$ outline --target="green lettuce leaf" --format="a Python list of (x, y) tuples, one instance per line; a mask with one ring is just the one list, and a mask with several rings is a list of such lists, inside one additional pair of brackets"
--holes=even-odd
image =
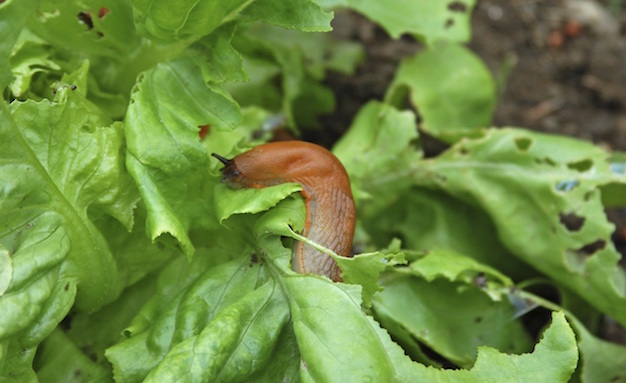
[(207, 124), (216, 129), (232, 129), (239, 121), (241, 117), (238, 106), (228, 97), (220, 91), (209, 87), (201, 76), (201, 69), (192, 59), (182, 59), (162, 64), (144, 73), (132, 95), (132, 101), (125, 119), (128, 154), (127, 167), (137, 184), (148, 211), (147, 230), (152, 241), (164, 233), (170, 234), (181, 243), (184, 252), (189, 256), (193, 255), (194, 247), (188, 234), (192, 221), (205, 222), (205, 226), (209, 224), (211, 208), (205, 194), (208, 187), (205, 183), (208, 173), (208, 156), (198, 137), (199, 126)]
[(62, 330), (56, 328), (46, 339), (42, 344), (38, 353), (37, 370), (37, 378), (39, 382), (75, 382), (77, 383), (86, 381), (95, 382), (110, 382), (112, 378), (111, 370), (105, 366), (97, 364), (81, 351), (67, 336)]
[(620, 257), (611, 240), (613, 225), (608, 222), (603, 210), (600, 187), (609, 184), (623, 184), (626, 180), (623, 174), (615, 173), (611, 168), (607, 153), (589, 143), (569, 138), (552, 136), (518, 129), (489, 130), (483, 138), (461, 142), (439, 157), (420, 165), (414, 178), (415, 182), (428, 187), (435, 187), (483, 209), (494, 222), (500, 240), (510, 252), (563, 285), (574, 291), (598, 309), (611, 315), (621, 323), (626, 323), (626, 277), (624, 271), (616, 264)]
[(400, 0), (394, 0), (383, 2), (372, 0), (361, 1), (353, 0), (316, 0), (317, 3), (326, 8), (339, 7), (346, 7), (361, 13), (381, 26), (394, 40), (405, 34), (413, 34), (429, 44), (442, 40), (464, 42), (469, 41), (471, 33), (470, 29), (471, 13), (475, 4), (474, 0), (449, 1), (445, 0), (407, 2)]
[(564, 382), (569, 380), (577, 365), (578, 357), (574, 334), (567, 322), (563, 313), (555, 312), (552, 316), (552, 323), (545, 331), (541, 340), (535, 347), (532, 354), (512, 355), (505, 355), (488, 348), (480, 348), (476, 363), (470, 372), (477, 382), (493, 382), (516, 381), (541, 382)]
[(386, 94), (386, 100), (400, 106), (408, 89), (412, 104), (417, 108), (421, 117), (421, 128), (426, 132), (446, 142), (455, 142), (466, 136), (476, 136), (481, 128), (490, 127), (496, 102), (496, 93), (495, 84), (488, 69), (479, 57), (463, 46), (454, 44), (437, 44), (404, 60), (400, 65)]
[[(356, 116), (348, 131), (333, 147), (333, 152), (340, 160), (350, 176), (352, 189), (360, 213), (373, 214), (380, 209), (384, 209), (412, 184), (411, 179), (397, 180), (392, 184), (384, 183), (381, 188), (376, 188), (378, 179), (384, 180), (387, 174), (399, 168), (408, 167), (422, 157), (411, 143), (418, 137), (415, 121), (415, 115), (409, 111), (400, 111), (388, 105), (376, 101), (372, 101), (364, 106)], [(363, 180), (373, 180), (365, 186)]]
[(375, 293), (383, 289), (378, 283), (380, 275), (388, 268), (393, 266), (406, 264), (405, 254), (400, 249), (400, 241), (393, 241), (387, 248), (377, 252), (359, 254), (351, 258), (337, 256), (333, 258), (341, 268), (344, 282), (350, 284), (361, 285), (362, 289), (362, 296), (364, 307), (371, 307), (371, 300)]
[[(415, 339), (457, 365), (467, 368), (471, 367), (474, 363), (478, 346), (490, 346), (508, 353), (528, 352), (532, 344), (528, 335), (520, 322), (515, 320), (516, 309), (507, 301), (495, 302), (478, 287), (463, 283), (452, 283), (439, 278), (431, 282), (416, 277), (386, 276), (383, 291), (375, 296), (373, 301), (376, 314), (385, 323), (395, 322), (410, 338), (399, 338), (403, 343)], [(402, 332), (392, 335), (401, 336)]]
[(63, 84), (58, 87), (55, 101), (12, 103), (11, 114), (4, 105), (0, 127), (2, 162), (0, 177), (5, 181), (0, 200), (4, 231), (0, 233), (0, 242), (10, 255), (11, 269), (8, 285), (0, 299), (0, 309), (4, 314), (0, 321), (0, 338), (6, 350), (2, 359), (2, 376), (11, 376), (18, 380), (33, 371), (30, 365), (37, 345), (51, 332), (75, 304), (77, 310), (94, 310), (116, 298), (125, 284), (116, 262), (102, 234), (92, 221), (106, 216), (113, 217), (129, 230), (133, 223), (132, 213), (138, 197), (130, 178), (124, 170), (122, 153), (123, 137), (120, 123), (112, 123), (94, 106), (84, 99), (80, 89)]
[(33, 77), (38, 73), (50, 71), (57, 71), (62, 68), (50, 57), (52, 52), (51, 46), (28, 30), (24, 29), (14, 47), (10, 57), (10, 62), (14, 78), (9, 87), (12, 94), (16, 97), (24, 96), (29, 91)]
[[(66, 84), (58, 89), (55, 103), (50, 101), (17, 103), (13, 105), (13, 122), (3, 125), (2, 134), (3, 152), (7, 161), (2, 168), (6, 179), (13, 179), (12, 188), (4, 188), (3, 211), (7, 227), (21, 228), (28, 231), (7, 231), (3, 236), (3, 241), (12, 254), (14, 271), (12, 284), (17, 287), (68, 256), (71, 262), (63, 267), (63, 275), (72, 275), (80, 280), (81, 288), (76, 303), (82, 308), (96, 308), (117, 295), (121, 286), (116, 286), (117, 269), (107, 245), (91, 220), (106, 214), (114, 217), (129, 229), (132, 225), (132, 211), (138, 198), (131, 180), (123, 170), (123, 159), (121, 151), (123, 136), (119, 122), (107, 127), (111, 122), (97, 114), (97, 110)], [(28, 268), (18, 274), (16, 270), (19, 251), (24, 251), (23, 266)], [(48, 256), (29, 246), (45, 246), (38, 250), (45, 250), (46, 245), (58, 249)], [(35, 259), (42, 259), (36, 263), (42, 270), (32, 269)], [(54, 260), (48, 267), (43, 260)]]
[[(142, 38), (134, 28), (132, 8), (126, 0), (110, 0), (105, 3), (94, 0), (72, 0), (60, 2), (44, 2), (27, 22), (28, 29), (54, 48), (52, 58), (65, 72), (75, 72), (85, 59), (89, 60), (91, 67), (88, 79), (90, 90), (88, 98), (114, 119), (122, 119), (128, 105), (130, 92), (136, 81), (138, 74), (160, 62), (180, 55), (185, 44), (157, 44)], [(58, 75), (43, 77), (43, 82), (37, 83), (33, 93), (40, 97), (52, 98), (47, 89), (50, 83), (59, 80)]]
[(3, 36), (0, 42), (0, 92), (4, 90), (11, 80), (12, 76), (9, 61), (13, 48), (27, 19), (39, 4), (40, 0), (27, 0), (23, 1), (17, 0), (8, 0), (0, 4), (0, 35)]
[(200, 333), (186, 338), (171, 349), (160, 363), (150, 372), (145, 381), (150, 382), (173, 381), (211, 381), (222, 382), (243, 381), (251, 375), (259, 371), (270, 359), (271, 353), (288, 318), (288, 311), (281, 291), (274, 283), (268, 282), (245, 296), (216, 315)]
[[(184, 260), (172, 263), (161, 275), (157, 293), (141, 310), (139, 314), (124, 331), (129, 338), (107, 350), (106, 355), (113, 365), (116, 380), (135, 381), (142, 380), (163, 361), (176, 355), (176, 346), (190, 337), (198, 336), (204, 328), (211, 325), (219, 315), (267, 280), (259, 263), (251, 264), (250, 259), (238, 259), (222, 264), (218, 267), (208, 267), (214, 262), (207, 262), (208, 254), (204, 254), (205, 260), (197, 260), (200, 256), (194, 257), (193, 265), (185, 265)], [(185, 270), (195, 270), (190, 273), (180, 274)], [(216, 319), (220, 324), (223, 319)], [(193, 355), (193, 350), (183, 352), (189, 352)]]
[(254, 20), (260, 20), (287, 28), (305, 31), (329, 31), (332, 14), (322, 11), (320, 7), (309, 0), (300, 0), (288, 2), (277, 0), (259, 0), (253, 1), (239, 0), (226, 3), (215, 0), (206, 0), (193, 3), (162, 1), (132, 0), (132, 4), (135, 11), (135, 23), (139, 31), (152, 38), (167, 41), (185, 40), (191, 41), (210, 34), (222, 24), (235, 19), (247, 21)]
[(327, 70), (350, 72), (363, 57), (362, 49), (350, 43), (337, 41), (324, 34), (303, 34), (296, 31), (289, 31), (269, 25), (255, 23), (244, 27), (240, 26), (233, 40), (234, 46), (243, 53), (245, 70), (250, 74), (252, 81), (244, 84), (240, 83), (227, 85), (227, 89), (242, 106), (253, 106), (262, 107), (275, 113), (281, 113), (289, 127), (319, 127), (318, 116), (333, 111), (335, 107), (334, 96), (331, 90), (321, 83), (325, 76)]

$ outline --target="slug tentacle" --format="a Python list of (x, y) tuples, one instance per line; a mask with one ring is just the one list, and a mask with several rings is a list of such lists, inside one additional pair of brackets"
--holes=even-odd
[(211, 155), (216, 158), (225, 165), (227, 166), (233, 161), (222, 156), (215, 153), (212, 153)]
[[(337, 158), (326, 149), (314, 144), (300, 141), (285, 141), (261, 145), (230, 160), (215, 154), (212, 155), (226, 165), (222, 170), (224, 182), (233, 187), (261, 188), (287, 182), (297, 182), (303, 186), (302, 194), (305, 200), (306, 212), (305, 226), (302, 235), (342, 256), (350, 257), (356, 221), (356, 210), (353, 199), (348, 176), (344, 168)], [(293, 247), (292, 262), (292, 269), (305, 274), (311, 273), (325, 275), (335, 281), (341, 281), (341, 270), (331, 256), (325, 254), (302, 242), (296, 242)]]

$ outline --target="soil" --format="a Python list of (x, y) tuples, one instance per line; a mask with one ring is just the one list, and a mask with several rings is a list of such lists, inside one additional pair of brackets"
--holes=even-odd
[[(626, 151), (626, 3), (616, 9), (614, 0), (512, 0), (505, 2), (498, 0), (478, 0), (472, 16), (472, 39), (469, 45), (485, 62), (500, 85), (500, 96), (493, 122), (495, 126), (516, 126), (544, 132), (568, 135), (591, 141), (609, 150)], [(350, 124), (358, 109), (366, 102), (373, 99), (382, 99), (400, 60), (417, 52), (422, 46), (409, 36), (394, 41), (379, 27), (358, 14), (345, 12), (337, 13), (333, 25), (336, 37), (362, 42), (366, 51), (366, 58), (352, 77), (330, 72), (326, 82), (334, 90), (337, 101), (336, 113), (323, 119), (324, 126), (332, 132), (330, 136), (315, 137), (318, 142), (330, 146)], [(622, 254), (626, 255), (626, 209), (607, 211), (608, 218), (616, 224), (614, 242)], [(626, 343), (626, 332), (609, 321), (604, 336), (612, 340)], [(441, 151), (445, 146), (432, 139), (425, 139), (425, 150), (427, 155)]]

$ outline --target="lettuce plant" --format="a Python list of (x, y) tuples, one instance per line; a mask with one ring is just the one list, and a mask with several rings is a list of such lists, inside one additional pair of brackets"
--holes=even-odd
[[(182, 1), (0, 0), (0, 223), (0, 380), (9, 382), (48, 381), (167, 381), (506, 382), (625, 381), (626, 348), (597, 337), (600, 320), (606, 316), (626, 327), (626, 277), (603, 209), (626, 206), (626, 157), (575, 139), (536, 133), (518, 127), (489, 128), (497, 94), (494, 82), (481, 60), (463, 45), (470, 37), (469, 21), (474, 1), (344, 1), (322, 0)], [(359, 214), (354, 259), (339, 259), (345, 283), (290, 271), (291, 241), (304, 222), (304, 207), (297, 183), (257, 190), (231, 190), (220, 182), (220, 164), (209, 156), (212, 151), (230, 157), (270, 139), (272, 125), (283, 125), (297, 132), (337, 106), (332, 92), (323, 81), (328, 70), (351, 75), (364, 54), (361, 46), (328, 35), (334, 12), (353, 9), (377, 23), (393, 38), (408, 34), (424, 43), (424, 50), (401, 61), (384, 99), (367, 102), (333, 150), (349, 172)], [(425, 158), (420, 148), (422, 131), (451, 145), (439, 156)], [(528, 325), (527, 317), (543, 318), (541, 330)]]

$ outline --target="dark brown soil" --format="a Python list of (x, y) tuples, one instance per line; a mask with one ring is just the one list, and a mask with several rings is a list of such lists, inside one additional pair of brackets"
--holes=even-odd
[(494, 124), (498, 126), (509, 125), (519, 126), (541, 131), (571, 135), (592, 141), (607, 148), (626, 151), (626, 86), (626, 40), (620, 30), (618, 21), (609, 11), (607, 7), (594, 1), (586, 1), (586, 11), (574, 7), (566, 1), (536, 1), (520, 0), (507, 2), (487, 0), (478, 1), (473, 20), (473, 39), (470, 46), (480, 55), (494, 73), (499, 73), (508, 61), (512, 67), (494, 119)]

